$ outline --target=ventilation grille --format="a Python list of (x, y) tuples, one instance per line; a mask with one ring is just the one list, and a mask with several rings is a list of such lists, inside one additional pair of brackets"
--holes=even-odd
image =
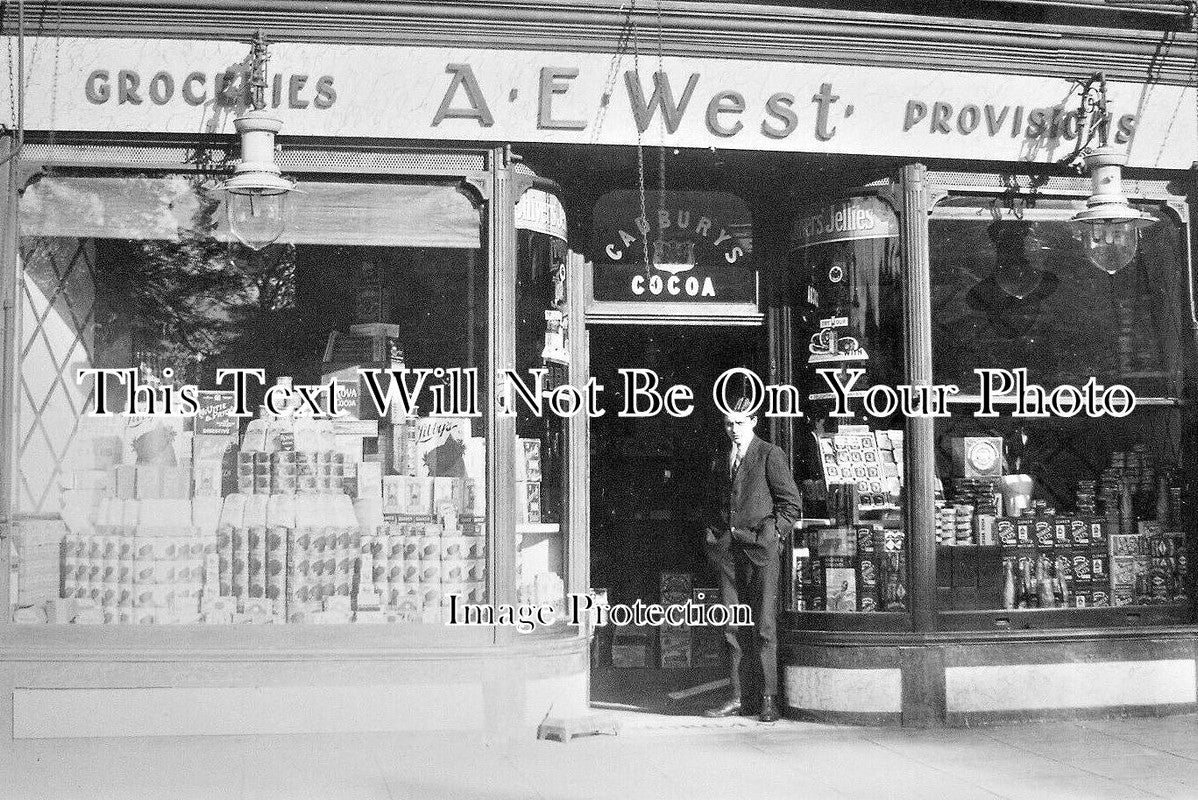
[[(928, 172), (928, 183), (935, 187), (985, 190), (989, 192), (1001, 192), (1012, 188), (1004, 182), (1003, 177), (995, 173), (973, 172)], [(1047, 182), (1036, 187), (1035, 191), (1041, 194), (1061, 194), (1089, 196), (1092, 190), (1090, 178), (1083, 176), (1057, 176), (1049, 178)], [(1122, 183), (1125, 195), (1130, 197), (1159, 198), (1178, 196), (1176, 192), (1170, 190), (1168, 182), (1160, 180), (1144, 180), (1124, 179)], [(1014, 182), (1020, 192), (1031, 192), (1031, 178), (1026, 175), (1017, 175)]]
[(487, 169), (487, 154), (482, 152), (458, 151), (443, 152), (427, 150), (397, 151), (384, 152), (329, 149), (296, 149), (285, 148), (279, 159), (281, 169), (295, 171), (361, 171), (365, 172), (472, 173)]
[[(278, 163), (284, 172), (395, 173), (434, 174), (467, 174), (486, 170), (488, 165), (488, 153), (479, 151), (457, 151), (411, 150), (377, 151), (324, 148), (283, 148)], [(190, 147), (27, 143), (21, 157), (28, 162), (77, 165), (86, 167), (153, 168), (166, 169), (195, 166), (200, 162), (217, 165), (232, 162), (237, 154), (221, 145), (200, 150)]]

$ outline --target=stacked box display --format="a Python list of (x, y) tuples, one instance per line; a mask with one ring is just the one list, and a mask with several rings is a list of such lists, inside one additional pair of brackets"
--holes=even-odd
[[(659, 632), (659, 664), (661, 668), (687, 668), (693, 665), (692, 632), (688, 626), (677, 626), (663, 625)], [(693, 577), (690, 573), (678, 572), (663, 572), (660, 576), (660, 601), (662, 605), (682, 605), (691, 599), (693, 592)]]

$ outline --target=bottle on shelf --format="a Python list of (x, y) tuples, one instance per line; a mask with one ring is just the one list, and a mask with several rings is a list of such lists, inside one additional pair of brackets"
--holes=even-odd
[(1161, 474), (1158, 479), (1157, 486), (1157, 493), (1155, 507), (1155, 519), (1160, 523), (1164, 530), (1171, 530), (1170, 524), (1168, 483), (1165, 475)]
[(1120, 533), (1124, 535), (1136, 534), (1136, 526), (1131, 489), (1130, 485), (1125, 477), (1120, 483)]
[(1052, 570), (1053, 574), (1052, 577), (1054, 601), (1061, 607), (1068, 607), (1070, 598), (1067, 585), (1062, 574), (1058, 566), (1054, 564)]
[(1041, 608), (1052, 608), (1054, 605), (1053, 588), (1049, 579), (1047, 568), (1047, 559), (1041, 555), (1037, 560), (1036, 577), (1037, 605)]
[(1003, 607), (1006, 609), (1015, 609), (1016, 601), (1016, 592), (1014, 570), (1014, 564), (1012, 560), (1008, 559), (1004, 561)]
[(1024, 561), (1021, 566), (1018, 593), (1017, 608), (1027, 608), (1031, 606), (1033, 601), (1034, 595), (1032, 579), (1032, 569), (1030, 561)]

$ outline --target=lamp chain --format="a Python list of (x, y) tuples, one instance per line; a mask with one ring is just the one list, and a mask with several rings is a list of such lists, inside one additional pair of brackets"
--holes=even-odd
[(257, 112), (266, 109), (265, 93), (268, 85), (266, 70), (269, 59), (268, 44), (263, 34), (259, 30), (252, 39), (249, 81), (251, 107)]
[[(658, 164), (658, 181), (659, 187), (658, 207), (659, 221), (665, 208), (666, 178), (666, 119), (663, 105), (662, 112), (659, 123), (660, 142)], [(662, 75), (663, 83), (665, 79), (664, 61), (662, 0), (656, 0), (657, 45), (657, 72)], [(662, 234), (659, 226), (657, 239), (662, 240)]]
[[(648, 219), (646, 205), (646, 198), (643, 145), (641, 129), (637, 123), (636, 152), (637, 162), (639, 199), (642, 225), (638, 225), (641, 235), (643, 250), (643, 258), (646, 276), (649, 275), (650, 268), (647, 232)], [(636, 8), (635, 0), (630, 1), (629, 20), (633, 50), (633, 72), (638, 82), (642, 79), (639, 70), (639, 27), (635, 19)]]

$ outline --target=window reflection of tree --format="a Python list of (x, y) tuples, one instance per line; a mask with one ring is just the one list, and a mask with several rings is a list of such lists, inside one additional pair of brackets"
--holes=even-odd
[(187, 227), (180, 227), (177, 239), (97, 239), (99, 269), (97, 321), (103, 327), (127, 328), (132, 338), (132, 359), (151, 362), (156, 371), (170, 365), (182, 380), (212, 381), (210, 365), (232, 350), (259, 351), (254, 364), (262, 362), (261, 354), (280, 345), (279, 327), (286, 331), (287, 317), (294, 304), (294, 246), (276, 244), (257, 253), (214, 237), (218, 201), (206, 192), (204, 178), (191, 179), (197, 201)]
[[(995, 278), (997, 256), (988, 220), (932, 220), (931, 234), (935, 370), (937, 382), (976, 386), (973, 369), (980, 367), (1027, 367), (1032, 379), (1047, 385), (1083, 381), (1092, 375), (1107, 382), (1125, 382), (1142, 394), (1175, 395), (1179, 379), (1178, 256), (1174, 229), (1160, 223), (1142, 236), (1140, 255), (1134, 264), (1112, 277), (1095, 268), (1083, 255), (1077, 232), (1067, 221), (1039, 221), (1035, 227), (1043, 242), (1043, 279), (1031, 294), (1021, 299), (1003, 291)], [(1128, 347), (1127, 337), (1135, 337), (1135, 347)]]

